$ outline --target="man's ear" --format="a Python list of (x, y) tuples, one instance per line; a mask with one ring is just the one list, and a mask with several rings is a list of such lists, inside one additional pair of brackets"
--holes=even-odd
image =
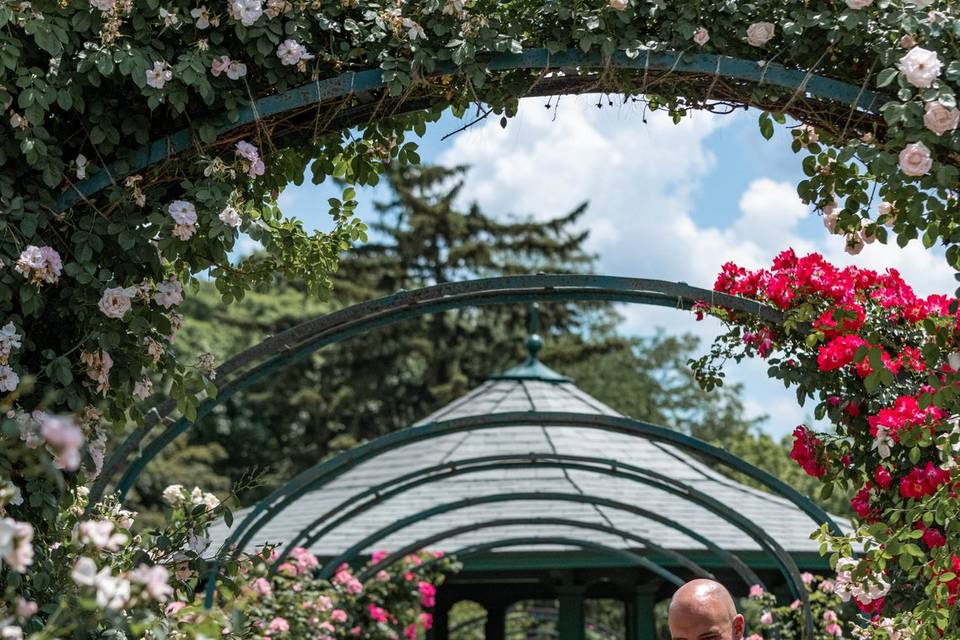
[(734, 631), (734, 640), (742, 640), (744, 636), (745, 624), (744, 616), (742, 614), (738, 614), (734, 619), (733, 623)]

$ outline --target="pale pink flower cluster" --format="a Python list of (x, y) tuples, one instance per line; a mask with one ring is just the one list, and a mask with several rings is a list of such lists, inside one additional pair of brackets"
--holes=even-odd
[(263, 14), (263, 0), (230, 0), (228, 3), (228, 13), (233, 19), (238, 21), (245, 26), (252, 26)]
[(940, 101), (936, 101), (927, 102), (923, 121), (926, 128), (937, 135), (942, 135), (947, 132), (956, 129), (960, 121), (960, 110), (953, 108), (946, 108)]
[(222, 73), (232, 80), (237, 80), (243, 78), (247, 73), (247, 66), (243, 63), (233, 60), (228, 55), (223, 55), (213, 59), (211, 66), (211, 74), (215, 77), (219, 77)]
[(137, 289), (130, 287), (116, 287), (106, 289), (103, 293), (98, 305), (102, 313), (109, 318), (117, 319), (121, 319), (131, 310), (133, 298), (137, 295)]
[(765, 591), (762, 586), (758, 584), (755, 584), (750, 587), (749, 592), (749, 597), (752, 598), (757, 599), (761, 598), (765, 595)]
[(79, 586), (95, 587), (96, 591), (96, 602), (98, 607), (116, 612), (124, 609), (131, 600), (131, 590), (129, 581), (121, 576), (113, 576), (109, 567), (105, 567), (98, 572), (95, 561), (89, 557), (83, 556), (77, 560), (71, 573), (72, 580)]
[(191, 493), (190, 498), (192, 506), (204, 505), (208, 511), (216, 508), (220, 503), (219, 499), (212, 493), (205, 493), (198, 487), (194, 487)]
[(132, 392), (133, 396), (140, 400), (145, 400), (151, 396), (153, 392), (153, 385), (151, 380), (144, 378), (144, 379), (137, 381), (134, 385)]
[(314, 56), (308, 52), (305, 46), (293, 39), (287, 39), (279, 45), (276, 52), (277, 57), (280, 58), (282, 64), (288, 66), (296, 65), (304, 60), (314, 59)]
[(265, 166), (261, 158), (257, 147), (245, 141), (241, 140), (236, 145), (236, 154), (242, 158), (245, 170), (250, 178), (255, 178), (264, 174), (265, 170)]
[(157, 291), (154, 295), (154, 302), (168, 310), (173, 306), (178, 305), (183, 301), (182, 290), (182, 286), (178, 281), (176, 276), (171, 276), (168, 280), (158, 283), (156, 287)]
[(823, 614), (823, 619), (826, 624), (824, 630), (827, 634), (836, 637), (842, 637), (843, 633), (843, 630), (839, 623), (837, 614), (832, 610), (828, 610)]
[(59, 470), (76, 471), (80, 466), (81, 460), (80, 451), (85, 441), (82, 430), (68, 418), (45, 415), (40, 427), (40, 433), (55, 455), (54, 464)]
[(0, 329), (0, 365), (4, 365), (8, 364), (10, 355), (15, 349), (19, 349), (22, 345), (22, 336), (17, 333), (17, 329), (13, 322), (9, 322)]
[(77, 538), (80, 544), (99, 550), (116, 551), (129, 540), (128, 536), (122, 532), (114, 530), (114, 523), (109, 520), (90, 520), (81, 522), (77, 526)]
[(339, 567), (336, 572), (332, 581), (333, 585), (342, 586), (348, 593), (357, 594), (363, 592), (363, 584), (352, 574), (348, 565), (344, 564)]
[(190, 202), (179, 200), (175, 200), (168, 205), (168, 213), (173, 218), (175, 225), (172, 234), (181, 240), (187, 241), (195, 232), (198, 217), (195, 206)]
[(182, 484), (174, 484), (166, 487), (162, 493), (162, 498), (168, 505), (175, 505), (185, 498), (185, 490)]
[(132, 583), (142, 585), (149, 597), (158, 602), (165, 602), (173, 593), (173, 588), (168, 584), (169, 574), (166, 568), (154, 565), (140, 564), (137, 568), (130, 572), (127, 576)]
[(15, 267), (16, 271), (38, 285), (45, 283), (52, 284), (58, 282), (62, 269), (62, 262), (59, 253), (49, 246), (42, 246), (28, 245), (21, 253)]
[(0, 568), (5, 561), (10, 569), (18, 573), (25, 573), (28, 566), (32, 564), (34, 552), (32, 542), (34, 532), (31, 523), (17, 521), (11, 518), (0, 518)]
[(906, 175), (914, 177), (918, 177), (927, 174), (932, 168), (933, 160), (929, 148), (920, 141), (906, 145), (899, 155), (899, 166), (902, 172)]
[(855, 580), (853, 574), (860, 562), (852, 558), (846, 557), (838, 560), (836, 567), (836, 579), (834, 585), (834, 592), (845, 602), (849, 601), (851, 597), (856, 598), (863, 606), (869, 606), (872, 602), (886, 596), (890, 589), (890, 585), (881, 574), (874, 573)]
[(80, 360), (87, 368), (86, 373), (89, 378), (97, 383), (97, 391), (105, 394), (110, 387), (109, 374), (113, 364), (112, 358), (108, 352), (102, 351), (89, 352), (85, 351), (81, 352)]
[(170, 66), (167, 62), (155, 61), (152, 68), (145, 71), (146, 84), (158, 90), (163, 89), (166, 83), (172, 80), (173, 75)]

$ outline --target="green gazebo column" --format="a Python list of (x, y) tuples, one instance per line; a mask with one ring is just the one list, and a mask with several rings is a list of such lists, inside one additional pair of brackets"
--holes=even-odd
[(655, 596), (659, 586), (656, 582), (635, 586), (626, 604), (626, 620), (627, 640), (656, 640), (657, 636), (654, 611), (656, 601)]
[(442, 604), (432, 612), (433, 616), (433, 625), (430, 631), (426, 632), (427, 640), (448, 640), (449, 634), (449, 611), (450, 607)]
[(585, 640), (584, 586), (565, 584), (557, 588), (559, 608), (558, 615), (558, 640)]
[(483, 603), (486, 613), (486, 618), (484, 630), (484, 636), (485, 640), (505, 640), (506, 636), (506, 617), (507, 603), (500, 601), (488, 601)]

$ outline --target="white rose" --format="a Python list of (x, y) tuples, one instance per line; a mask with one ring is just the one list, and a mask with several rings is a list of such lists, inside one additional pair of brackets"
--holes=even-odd
[(942, 64), (935, 52), (918, 46), (909, 50), (898, 62), (898, 70), (902, 73), (909, 83), (916, 87), (923, 88), (929, 88), (941, 73)]
[(765, 45), (774, 36), (775, 30), (775, 24), (768, 22), (758, 22), (750, 25), (747, 30), (747, 35), (746, 39), (748, 43), (753, 46), (758, 47)]
[(236, 209), (232, 206), (228, 206), (223, 209), (219, 215), (219, 219), (226, 225), (233, 228), (236, 228), (240, 226), (242, 221), (240, 216)]
[(184, 487), (178, 483), (173, 485), (169, 485), (162, 493), (162, 499), (168, 504), (174, 505), (181, 500), (184, 492)]
[(192, 203), (180, 200), (174, 200), (168, 207), (168, 212), (177, 224), (182, 225), (194, 225), (197, 221), (197, 215), (195, 207)]
[(845, 0), (848, 7), (855, 10), (859, 10), (864, 8), (873, 4), (873, 0)]
[(693, 42), (702, 47), (708, 42), (710, 38), (709, 33), (705, 28), (699, 27), (694, 33), (693, 38)]
[(927, 129), (939, 135), (943, 135), (946, 132), (956, 129), (960, 121), (960, 111), (955, 108), (948, 108), (938, 101), (931, 101), (926, 104), (926, 109), (923, 121)]
[(625, 9), (629, 6), (629, 0), (608, 0), (608, 6), (615, 10), (621, 11)]
[(899, 165), (902, 172), (906, 175), (915, 177), (925, 175), (930, 171), (933, 161), (931, 157), (929, 149), (921, 142), (916, 142), (906, 146), (899, 154)]
[(119, 287), (115, 288), (109, 288), (104, 291), (99, 302), (99, 308), (104, 315), (110, 318), (122, 319), (131, 308), (131, 302), (136, 293), (136, 289)]

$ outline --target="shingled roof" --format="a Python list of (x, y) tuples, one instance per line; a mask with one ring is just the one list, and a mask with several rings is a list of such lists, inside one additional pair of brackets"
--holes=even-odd
[[(353, 468), (322, 489), (305, 494), (258, 533), (257, 543), (286, 543), (322, 513), (360, 491), (417, 469), (467, 458), (508, 454), (548, 453), (607, 458), (659, 472), (686, 483), (728, 505), (760, 526), (790, 553), (817, 552), (817, 544), (808, 537), (816, 524), (788, 500), (743, 485), (721, 474), (692, 455), (671, 445), (585, 426), (518, 426), (491, 428), (441, 436), (391, 449)], [(605, 497), (643, 507), (686, 525), (731, 552), (759, 551), (759, 545), (737, 527), (705, 509), (659, 489), (622, 479), (585, 471), (530, 467), (472, 473), (445, 479), (409, 490), (368, 510), (312, 545), (311, 550), (320, 557), (333, 557), (367, 535), (402, 518), (437, 505), (474, 497), (514, 491), (571, 493)], [(574, 383), (539, 363), (534, 349), (527, 363), (492, 379), (417, 423), (510, 412), (563, 412), (590, 415), (620, 416), (616, 411), (576, 387)], [(516, 516), (567, 518), (613, 526), (648, 538), (665, 547), (681, 551), (702, 551), (703, 545), (664, 525), (617, 509), (572, 502), (515, 501), (472, 506), (426, 519), (375, 544), (376, 549), (396, 549), (438, 531), (465, 524)], [(478, 530), (432, 545), (445, 551), (506, 538), (558, 536), (582, 538), (618, 548), (638, 548), (636, 543), (597, 531), (543, 525)], [(221, 523), (212, 531), (215, 544), (225, 539), (229, 530)]]

